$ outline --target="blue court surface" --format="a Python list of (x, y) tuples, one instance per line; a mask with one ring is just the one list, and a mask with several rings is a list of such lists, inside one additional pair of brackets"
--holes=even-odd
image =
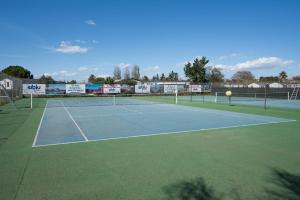
[[(288, 108), (291, 109), (300, 109), (300, 100), (277, 99), (273, 98), (267, 98), (267, 99), (266, 103), (267, 107)], [(234, 104), (250, 105), (257, 106), (264, 106), (264, 98), (260, 98), (240, 97), (232, 97), (231, 99), (231, 103)], [(204, 96), (204, 101), (214, 102), (219, 103), (217, 102), (224, 103), (229, 103), (229, 101), (228, 97), (220, 96), (219, 96), (216, 101), (216, 97), (207, 95), (208, 96)], [(193, 96), (191, 101), (203, 101), (203, 96)], [(184, 100), (189, 100), (192, 98), (189, 96), (180, 96), (177, 98)]]
[(84, 101), (71, 100), (72, 104), (68, 103), (64, 100), (48, 100), (33, 144), (34, 147), (52, 145), (91, 141), (115, 139), (155, 135), (181, 133), (214, 129), (237, 127), (256, 125), (285, 122), (292, 121), (287, 119), (264, 116), (208, 109), (171, 104), (145, 104), (94, 106), (74, 106), (84, 103)]

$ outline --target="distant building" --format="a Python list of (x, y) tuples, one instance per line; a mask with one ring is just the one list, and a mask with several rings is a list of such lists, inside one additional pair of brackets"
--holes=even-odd
[(5, 88), (7, 90), (12, 90), (13, 88), (13, 81), (7, 78), (0, 80), (0, 82), (1, 86)]
[(262, 86), (256, 83), (252, 83), (248, 85), (248, 88), (260, 88)]
[(224, 87), (229, 88), (242, 88), (246, 87), (246, 85), (240, 84), (225, 84)]
[(279, 83), (275, 83), (277, 82), (269, 84), (269, 87), (272, 88), (283, 88), (283, 85)]

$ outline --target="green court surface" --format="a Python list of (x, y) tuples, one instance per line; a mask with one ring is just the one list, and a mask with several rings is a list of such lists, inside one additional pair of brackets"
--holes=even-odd
[(159, 135), (79, 143), (39, 147), (32, 146), (47, 100), (42, 98), (35, 100), (36, 109), (23, 108), (26, 100), (17, 101), (18, 110), (0, 111), (0, 199), (9, 200), (33, 200), (52, 199), (58, 200), (95, 199), (104, 199), (108, 200), (117, 199), (131, 200), (140, 199), (263, 199), (300, 199), (300, 114), (299, 110), (293, 109), (271, 108), (264, 110), (261, 106), (216, 104), (212, 102), (201, 102), (179, 101), (180, 105), (209, 109), (259, 115), (296, 120), (290, 122), (218, 129), (178, 134)]

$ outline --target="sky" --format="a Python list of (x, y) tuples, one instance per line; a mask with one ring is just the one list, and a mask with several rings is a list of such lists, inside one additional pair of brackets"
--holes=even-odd
[(184, 78), (184, 64), (204, 55), (209, 61), (208, 66), (214, 66), (221, 69), (227, 79), (239, 70), (251, 71), (256, 77), (263, 76), (277, 76), (281, 70), (286, 71), (289, 77), (300, 75), (300, 1), (296, 0), (183, 0), (97, 0), (78, 0), (74, 1), (68, 0), (19, 1), (11, 0), (0, 0), (0, 70), (10, 65), (20, 65), (30, 70), (36, 78), (43, 74), (50, 75), (58, 80), (72, 80), (85, 81), (91, 73), (103, 77), (112, 75), (115, 66), (120, 66), (123, 72), (125, 67), (131, 67), (135, 64), (140, 66), (141, 74), (151, 77), (157, 73), (168, 73), (172, 70), (179, 73), (180, 77)]

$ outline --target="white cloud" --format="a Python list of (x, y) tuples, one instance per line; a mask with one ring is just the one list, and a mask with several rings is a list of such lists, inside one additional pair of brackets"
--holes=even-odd
[(83, 67), (79, 67), (78, 70), (80, 72), (84, 72), (89, 70), (89, 68), (85, 66), (81, 66)]
[(157, 64), (156, 66), (153, 66), (147, 67), (142, 70), (142, 74), (149, 76), (151, 76), (155, 75), (160, 72), (160, 68)]
[(78, 67), (78, 68), (71, 71), (66, 70), (62, 70), (49, 73), (49, 72), (43, 74), (47, 76), (52, 76), (53, 78), (61, 80), (66, 78), (68, 77), (72, 77), (76, 76), (77, 77), (87, 75), (85, 76), (89, 76), (86, 74), (95, 73), (100, 69), (98, 67), (94, 67), (82, 66), (80, 67)]
[(231, 67), (232, 70), (237, 70), (256, 69), (267, 69), (279, 67), (283, 67), (293, 63), (295, 62), (291, 60), (284, 60), (278, 57), (263, 57), (261, 58), (260, 58), (239, 63)]
[(74, 41), (77, 43), (85, 44), (88, 43), (84, 40), (83, 40), (78, 39)]
[(73, 42), (81, 44), (98, 44), (99, 42), (99, 41), (94, 39), (92, 40), (83, 40), (77, 39)]
[(221, 70), (225, 69), (229, 66), (221, 64), (217, 64), (212, 66)]
[(225, 55), (221, 56), (217, 59), (222, 60), (223, 60), (227, 58), (227, 56), (223, 56)]
[(58, 52), (68, 54), (85, 53), (89, 50), (87, 49), (89, 48), (81, 47), (78, 45), (72, 45), (70, 42), (62, 41), (59, 46), (60, 47), (55, 48), (55, 51)]
[(257, 59), (249, 60), (244, 62), (238, 63), (234, 65), (218, 64), (213, 65), (213, 66), (221, 69), (227, 71), (235, 71), (246, 70), (265, 69), (269, 69), (286, 67), (295, 62), (292, 60), (285, 60), (281, 58), (277, 57), (262, 57)]
[(227, 59), (232, 58), (240, 57), (240, 54), (236, 53), (232, 53), (229, 55), (223, 55), (218, 58), (219, 60), (223, 60)]
[(59, 71), (58, 71), (50, 73), (44, 73), (45, 76), (51, 76), (55, 78), (59, 78), (70, 77), (77, 75), (77, 72), (70, 72), (66, 70), (61, 70)]
[(126, 63), (120, 63), (116, 65), (121, 68), (122, 69), (123, 69), (130, 66), (130, 64)]
[(88, 25), (92, 26), (96, 26), (96, 22), (94, 20), (90, 19), (91, 20), (87, 20), (84, 22)]
[(98, 69), (100, 68), (96, 67), (91, 68), (86, 66), (82, 66), (78, 68), (78, 71), (81, 72), (94, 72), (98, 71)]
[(107, 78), (107, 77), (111, 77), (111, 75), (105, 74), (98, 74), (100, 75), (96, 75), (96, 77)]

